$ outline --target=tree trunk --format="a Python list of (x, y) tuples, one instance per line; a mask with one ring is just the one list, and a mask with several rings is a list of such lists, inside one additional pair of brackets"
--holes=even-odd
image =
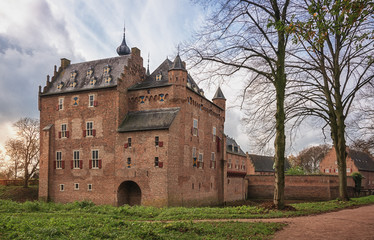
[(26, 188), (28, 188), (28, 182), (29, 178), (28, 173), (28, 164), (25, 164), (24, 171), (24, 183), (23, 187)]
[(344, 137), (345, 130), (344, 117), (342, 113), (338, 113), (336, 114), (337, 118), (337, 138), (334, 142), (338, 165), (339, 187), (339, 198), (342, 200), (349, 200), (347, 189), (346, 163), (346, 158), (347, 154), (346, 152), (346, 148), (345, 135)]

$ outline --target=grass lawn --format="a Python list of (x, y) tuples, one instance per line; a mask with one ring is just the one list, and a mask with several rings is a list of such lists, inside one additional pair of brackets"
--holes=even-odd
[[(287, 217), (313, 214), (331, 211), (348, 207), (374, 203), (374, 196), (358, 198), (353, 198), (350, 202), (336, 201), (302, 203), (290, 204), (297, 210), (293, 211), (285, 211), (271, 210), (258, 206), (216, 207), (207, 207), (191, 208), (179, 207), (161, 208), (137, 206), (133, 207), (126, 206), (116, 207), (105, 205), (97, 206), (87, 201), (64, 204), (37, 202), (30, 202), (20, 203), (8, 200), (0, 200), (0, 239), (264, 239), (269, 238), (278, 230), (282, 229), (285, 225), (278, 223), (257, 223), (223, 222), (193, 222), (194, 219), (223, 219)], [(171, 222), (161, 222), (165, 220), (178, 220)]]

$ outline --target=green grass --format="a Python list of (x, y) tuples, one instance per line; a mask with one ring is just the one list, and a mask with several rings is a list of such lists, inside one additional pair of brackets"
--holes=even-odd
[[(8, 200), (0, 200), (0, 239), (262, 239), (271, 237), (276, 231), (282, 228), (285, 224), (273, 223), (267, 223), (221, 222), (193, 222), (192, 219), (217, 219), (260, 218), (289, 217), (321, 213), (356, 206), (374, 203), (374, 195), (360, 198), (354, 198), (346, 202), (337, 200), (322, 202), (299, 203), (291, 204), (296, 210), (292, 211), (286, 211), (270, 210), (257, 206), (221, 207), (207, 207), (191, 208), (179, 207), (161, 208), (137, 206), (133, 207), (128, 206), (116, 207), (105, 205), (98, 206), (86, 201), (64, 204), (37, 202), (39, 201), (21, 203)], [(170, 222), (161, 222), (165, 220), (178, 220)]]
[(181, 221), (168, 223), (158, 222), (144, 222), (124, 220), (119, 217), (115, 218), (111, 215), (93, 214), (68, 214), (39, 213), (31, 212), (33, 213), (0, 214), (0, 239), (132, 239), (235, 239), (266, 239), (282, 228), (286, 224), (274, 223), (251, 223), (229, 222), (203, 222)]

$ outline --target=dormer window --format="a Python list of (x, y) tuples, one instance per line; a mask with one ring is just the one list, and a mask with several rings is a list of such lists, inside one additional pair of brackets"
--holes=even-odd
[(104, 67), (104, 75), (110, 74), (109, 73), (111, 69), (109, 65), (108, 65)]
[(77, 81), (74, 81), (70, 83), (70, 87), (74, 88), (75, 87), (77, 86)]
[(89, 79), (91, 78), (93, 73), (93, 69), (91, 68), (89, 68), (86, 73), (86, 78)]
[(57, 85), (57, 89), (63, 89), (61, 88), (65, 85), (63, 84), (65, 83), (61, 82)]
[(70, 81), (74, 81), (75, 80), (77, 75), (77, 71), (72, 71), (70, 75)]
[(232, 145), (228, 145), (229, 152), (230, 151), (232, 151), (233, 150)]
[(238, 147), (236, 146), (234, 146), (234, 152), (237, 153), (238, 153)]
[(91, 81), (88, 83), (92, 86), (96, 84), (96, 80), (97, 79), (93, 78), (89, 80)]
[(160, 73), (156, 75), (156, 81), (161, 81), (162, 79), (162, 74)]
[(106, 83), (110, 83), (112, 79), (112, 77), (110, 76), (106, 76), (108, 77), (104, 77), (105, 84)]

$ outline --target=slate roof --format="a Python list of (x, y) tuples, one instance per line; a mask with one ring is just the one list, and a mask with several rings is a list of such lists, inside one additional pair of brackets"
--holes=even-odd
[(349, 149), (348, 151), (348, 155), (354, 162), (354, 163), (358, 169), (358, 170), (363, 171), (374, 171), (374, 161), (369, 154), (359, 151)]
[[(273, 170), (274, 161), (274, 157), (270, 156), (257, 155), (253, 154), (249, 154), (249, 157), (255, 168), (255, 172), (275, 172), (274, 168)], [(290, 167), (290, 166), (287, 160), (285, 162), (285, 170), (289, 169)]]
[[(76, 92), (84, 90), (90, 90), (95, 89), (108, 88), (117, 86), (117, 79), (120, 78), (124, 70), (124, 68), (128, 63), (130, 55), (116, 57), (85, 62), (79, 63), (71, 64), (64, 69), (50, 85), (49, 87), (45, 89), (41, 95), (59, 94), (69, 92)], [(93, 71), (92, 75), (90, 79), (86, 75), (87, 71), (91, 68)], [(104, 68), (109, 66), (110, 70), (108, 74), (104, 74)], [(74, 80), (71, 79), (71, 72), (76, 72), (76, 76)], [(105, 77), (111, 76), (111, 82), (105, 82)], [(96, 80), (95, 84), (91, 85), (90, 83), (91, 79)], [(76, 82), (76, 85), (74, 87), (70, 86), (72, 82)], [(62, 84), (62, 86), (59, 90), (58, 85)]]
[[(245, 156), (247, 155), (242, 151), (242, 150), (235, 140), (234, 139), (227, 136), (226, 137), (226, 152), (227, 152), (240, 155)], [(237, 147), (237, 151), (235, 151), (235, 147)]]
[[(184, 64), (182, 63), (181, 59), (178, 54), (173, 62), (168, 59), (161, 63), (157, 69), (153, 71), (150, 75), (146, 77), (145, 81), (136, 84), (132, 86), (127, 90), (131, 91), (145, 89), (161, 87), (169, 86), (172, 84), (168, 82), (168, 74), (169, 70), (185, 70)], [(204, 94), (203, 90), (199, 88), (197, 84), (189, 74), (187, 74), (187, 87), (195, 92), (200, 95)], [(161, 79), (158, 78), (161, 76)]]
[(164, 109), (158, 109), (141, 111), (131, 112), (128, 113), (118, 129), (118, 132), (130, 132), (137, 131), (158, 130), (162, 130), (169, 129), (173, 121), (181, 108), (166, 108)]
[(225, 99), (226, 101), (226, 98), (224, 96), (222, 91), (220, 87), (219, 86), (213, 98), (214, 99)]

